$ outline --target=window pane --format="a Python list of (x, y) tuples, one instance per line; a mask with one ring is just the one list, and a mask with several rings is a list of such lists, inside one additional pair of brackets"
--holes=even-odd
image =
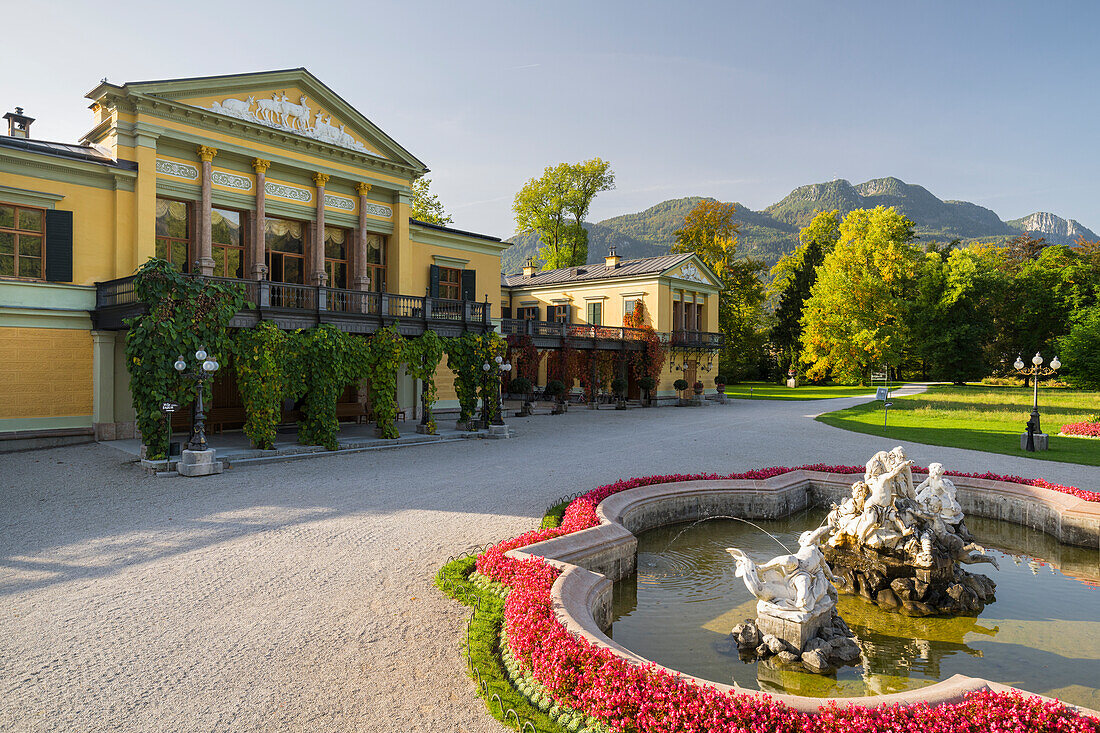
[(15, 208), (11, 206), (0, 206), (0, 227), (14, 227), (15, 221)]
[(234, 248), (229, 248), (226, 252), (226, 276), (241, 279), (243, 278), (243, 250)]
[(4, 232), (0, 231), (0, 254), (5, 254), (9, 255), (14, 254), (14, 249), (15, 235), (10, 232)]
[(19, 209), (19, 224), (17, 228), (32, 231), (42, 231), (42, 212), (38, 210), (28, 209)]
[(341, 262), (330, 262), (329, 275), (329, 283), (330, 287), (347, 289), (347, 269), (345, 264)]
[(188, 206), (185, 202), (171, 201), (164, 199), (157, 199), (156, 210), (156, 234), (162, 236), (185, 238), (189, 237), (188, 216)]
[(366, 242), (366, 259), (368, 264), (383, 264), (383, 238), (378, 235), (367, 235)]
[(155, 255), (158, 259), (168, 259), (168, 241), (162, 238), (156, 238)]
[(19, 256), (42, 257), (41, 247), (42, 241), (42, 236), (28, 235), (24, 234), (19, 236)]
[(0, 276), (14, 276), (14, 256), (10, 255), (0, 254)]
[(19, 276), (30, 278), (41, 278), (42, 274), (41, 259), (36, 257), (23, 257), (21, 256), (18, 261), (19, 267)]
[(241, 232), (241, 213), (234, 211), (214, 208), (211, 212), (212, 242), (216, 243), (238, 245), (242, 245)]
[(282, 219), (269, 218), (265, 219), (265, 244), (269, 250), (300, 254), (304, 252), (304, 228), (300, 222)]
[(325, 241), (324, 245), (325, 253), (325, 257), (330, 259), (347, 260), (347, 245), (348, 241), (347, 230), (325, 226)]
[(292, 257), (283, 257), (283, 281), (289, 283), (300, 284), (304, 283), (302, 268), (302, 260)]
[(169, 258), (170, 262), (180, 270), (186, 272), (188, 256), (187, 247), (186, 243), (180, 242), (172, 242), (171, 249), (171, 253)]

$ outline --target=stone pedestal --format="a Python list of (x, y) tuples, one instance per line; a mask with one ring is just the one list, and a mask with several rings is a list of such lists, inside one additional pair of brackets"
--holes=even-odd
[[(1035, 433), (1033, 436), (1035, 451), (1044, 451), (1048, 450), (1048, 441), (1049, 435), (1045, 433)], [(1026, 450), (1028, 436), (1026, 432), (1020, 435), (1020, 444), (1021, 450)]]
[(758, 607), (758, 615), (755, 624), (762, 634), (770, 634), (788, 643), (800, 651), (805, 647), (808, 641), (818, 635), (818, 633), (831, 619), (835, 610), (835, 603), (821, 604), (822, 608), (812, 616), (803, 620), (795, 621), (767, 614)]
[(418, 434), (430, 434), (430, 426), (426, 424), (417, 424), (415, 429)]
[(182, 476), (194, 477), (219, 474), (223, 471), (223, 463), (214, 459), (216, 452), (213, 448), (203, 451), (183, 450), (177, 466), (178, 473)]
[(797, 378), (790, 378), (786, 380), (786, 386), (790, 388), (797, 388), (798, 384)]
[(495, 439), (506, 439), (511, 437), (511, 431), (507, 425), (489, 425), (489, 437)]

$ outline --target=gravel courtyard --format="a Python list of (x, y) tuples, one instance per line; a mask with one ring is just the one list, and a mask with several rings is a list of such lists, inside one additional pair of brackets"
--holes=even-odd
[[(148, 477), (112, 447), (94, 445), (0, 456), (0, 731), (494, 731), (502, 729), (485, 711), (465, 673), (458, 645), (467, 613), (432, 587), (433, 574), (449, 555), (529, 529), (556, 497), (625, 477), (674, 472), (727, 471), (818, 462), (856, 464), (897, 443), (830, 428), (807, 416), (862, 401), (848, 399), (817, 402), (739, 402), (712, 408), (572, 412), (510, 421), (518, 435), (509, 441), (466, 441), (235, 468), (219, 476), (200, 479)], [(1094, 489), (1100, 488), (1100, 472), (1090, 467), (904, 443), (918, 464), (938, 460), (951, 469), (1026, 475)]]

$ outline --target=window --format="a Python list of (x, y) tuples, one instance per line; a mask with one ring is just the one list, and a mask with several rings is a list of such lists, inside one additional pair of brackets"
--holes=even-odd
[(348, 244), (350, 240), (350, 231), (341, 228), (325, 226), (324, 231), (325, 240), (324, 246), (325, 270), (328, 276), (328, 283), (329, 287), (344, 289), (348, 288)]
[(211, 250), (215, 264), (213, 274), (216, 276), (243, 279), (246, 243), (245, 217), (241, 212), (224, 209), (214, 208), (211, 212), (212, 245)]
[(524, 320), (539, 320), (539, 306), (536, 305), (517, 308), (517, 319)]
[(368, 234), (366, 238), (366, 260), (363, 267), (364, 273), (370, 277), (369, 289), (375, 292), (385, 292), (386, 277), (385, 266), (385, 239), (382, 235)]
[(191, 236), (190, 205), (185, 202), (159, 198), (156, 200), (155, 247), (156, 257), (166, 260), (182, 272), (189, 272), (189, 268)]
[(569, 323), (570, 321), (570, 307), (567, 303), (560, 305), (556, 305), (548, 306), (548, 310), (547, 317), (548, 321), (554, 322)]
[(439, 267), (439, 297), (444, 299), (459, 300), (461, 299), (462, 270), (454, 268)]
[(587, 320), (590, 325), (602, 325), (602, 301), (592, 301), (587, 303)]
[(265, 218), (265, 239), (270, 281), (298, 284), (305, 284), (305, 227), (302, 222), (275, 218)]
[(43, 250), (44, 210), (14, 205), (0, 204), (0, 276), (39, 279), (44, 279)]

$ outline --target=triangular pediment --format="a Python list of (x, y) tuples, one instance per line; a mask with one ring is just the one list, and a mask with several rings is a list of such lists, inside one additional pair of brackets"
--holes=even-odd
[(425, 170), (425, 165), (304, 68), (290, 70), (183, 79), (127, 83), (125, 87), (130, 91), (166, 99), (321, 142)]
[(661, 274), (690, 282), (696, 282), (721, 289), (721, 283), (716, 275), (696, 254), (692, 254), (689, 258), (678, 264), (671, 267)]

